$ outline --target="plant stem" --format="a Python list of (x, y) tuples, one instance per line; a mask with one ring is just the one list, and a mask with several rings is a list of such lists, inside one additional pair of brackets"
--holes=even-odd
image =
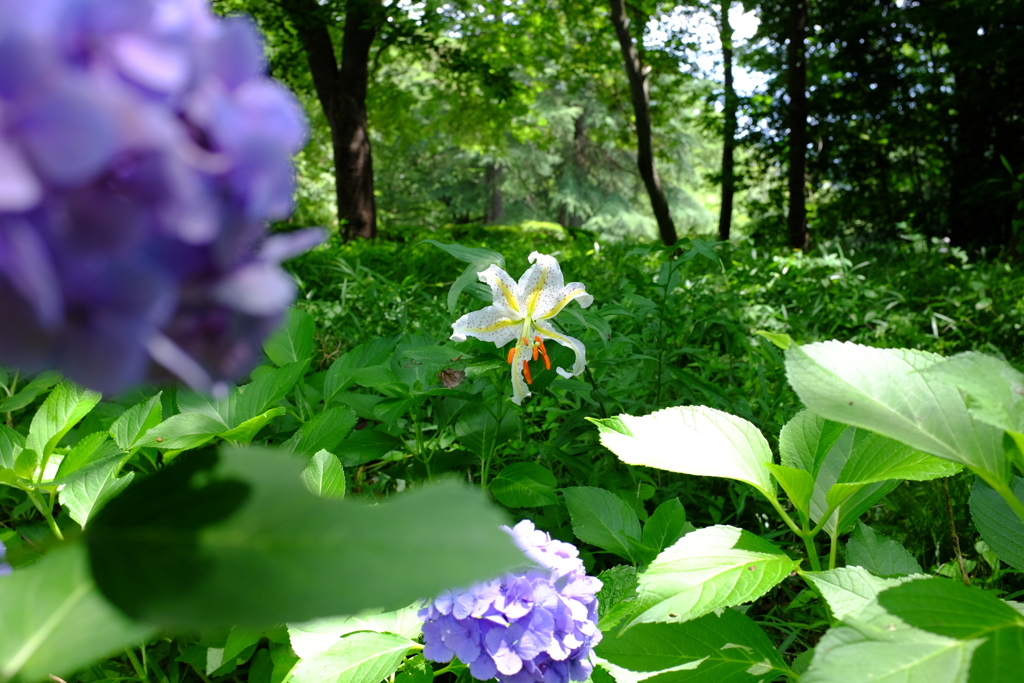
[(830, 538), (829, 564), (828, 566), (829, 570), (835, 569), (838, 544), (838, 530), (829, 534)]
[(948, 478), (942, 478), (945, 505), (947, 512), (953, 546), (956, 558), (961, 572), (961, 577), (966, 586), (970, 586), (970, 580), (968, 576), (963, 555), (961, 551), (958, 533), (956, 529), (954, 516), (949, 489)]
[(52, 515), (52, 511), (40, 502), (32, 490), (25, 488), (24, 489), (29, 499), (45, 518), (51, 530), (59, 541), (63, 541), (64, 538)]
[(810, 562), (813, 571), (822, 571), (820, 560), (818, 555), (813, 536), (806, 534), (801, 534), (801, 537), (804, 542)]
[(126, 648), (125, 652), (137, 675), (143, 682), (148, 683), (149, 679), (146, 671), (130, 648)]
[(790, 529), (799, 537), (803, 540), (808, 554), (808, 558), (814, 571), (821, 571), (820, 561), (813, 541), (816, 531), (811, 530), (798, 526), (780, 505), (776, 497), (766, 495), (767, 500), (776, 510)]

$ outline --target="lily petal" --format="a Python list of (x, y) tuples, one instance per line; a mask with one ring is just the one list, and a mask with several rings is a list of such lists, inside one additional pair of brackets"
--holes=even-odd
[(492, 305), (464, 315), (452, 324), (453, 332), (450, 339), (458, 342), (466, 340), (468, 335), (484, 341), (492, 341), (498, 348), (519, 337), (518, 332), (522, 322), (509, 317), (510, 312), (501, 307)]
[(556, 315), (572, 300), (577, 300), (581, 308), (587, 308), (593, 303), (593, 296), (587, 293), (583, 284), (578, 282), (572, 282), (562, 288), (559, 293), (557, 301), (546, 311), (539, 310), (535, 312), (535, 319), (548, 319), (552, 318)]
[(565, 378), (569, 378), (582, 374), (585, 368), (586, 362), (586, 353), (584, 344), (579, 340), (575, 338), (561, 333), (550, 327), (535, 321), (534, 326), (535, 330), (539, 333), (542, 338), (551, 339), (571, 349), (575, 352), (576, 358), (571, 371), (567, 371), (562, 368), (556, 368), (556, 372), (561, 376)]
[(517, 314), (522, 319), (522, 308), (517, 297), (517, 283), (501, 268), (493, 264), (485, 270), (478, 273), (478, 277), (481, 282), (489, 285), (492, 291), (494, 306), (507, 308), (510, 313)]
[(518, 285), (517, 298), (524, 306), (527, 315), (532, 318), (542, 317), (539, 312), (548, 310), (558, 302), (564, 281), (560, 267), (555, 257), (534, 252), (529, 255), (529, 261), (533, 264), (520, 279)]
[(511, 374), (513, 391), (512, 402), (517, 405), (521, 405), (523, 400), (532, 394), (524, 376), (523, 361), (527, 359), (526, 348), (523, 344), (517, 343), (512, 359), (511, 368)]

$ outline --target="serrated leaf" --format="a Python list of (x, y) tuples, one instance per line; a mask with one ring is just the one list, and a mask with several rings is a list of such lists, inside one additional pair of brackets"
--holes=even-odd
[[(972, 490), (970, 501), (971, 514), (975, 525), (984, 540), (1000, 559), (1019, 571), (1024, 571), (1024, 523), (1014, 511), (1000, 495), (980, 478), (976, 478)], [(1018, 500), (1024, 503), (1024, 479), (1015, 476), (1011, 478), (1011, 489)]]
[(575, 535), (581, 540), (613, 553), (636, 564), (640, 554), (641, 525), (635, 511), (618, 496), (606, 490), (594, 487), (569, 487), (561, 490), (565, 498)]
[(643, 526), (642, 543), (652, 553), (650, 557), (645, 557), (643, 562), (648, 563), (658, 554), (675, 543), (686, 533), (695, 530), (693, 526), (687, 522), (685, 510), (677, 498), (671, 498), (661, 503)]
[(805, 470), (769, 463), (765, 465), (785, 492), (796, 509), (805, 516), (809, 515), (810, 502), (815, 489), (815, 483), (811, 473)]
[(370, 631), (395, 634), (411, 639), (419, 638), (422, 633), (423, 620), (418, 616), (421, 600), (413, 604), (398, 610), (383, 612), (368, 612), (353, 616), (322, 619), (304, 623), (288, 625), (289, 638), (294, 652), (302, 658), (309, 658), (332, 647), (344, 636), (361, 631)]
[(311, 492), (320, 497), (326, 498), (343, 499), (346, 493), (346, 480), (344, 470), (336, 456), (325, 450), (320, 450), (312, 458), (309, 464), (303, 472), (303, 480)]
[(73, 519), (84, 528), (89, 520), (105, 503), (123, 490), (133, 479), (135, 473), (129, 472), (123, 477), (117, 476), (125, 456), (118, 454), (73, 473), (69, 478), (59, 493), (61, 505), (66, 508)]
[(17, 459), (24, 447), (24, 436), (3, 424), (0, 424), (0, 469), (14, 469)]
[(208, 442), (216, 435), (226, 431), (227, 427), (222, 420), (200, 413), (189, 412), (172, 416), (149, 430), (135, 444), (140, 447), (151, 446), (166, 450), (186, 450), (196, 448)]
[(339, 443), (347, 437), (359, 419), (352, 409), (346, 406), (334, 406), (316, 414), (300, 427), (282, 446), (289, 451), (302, 454), (312, 455), (321, 450), (335, 451)]
[(683, 622), (698, 618), (714, 610), (741, 604), (754, 600), (782, 581), (800, 564), (790, 559), (777, 547), (751, 533), (734, 527), (719, 525), (691, 532), (660, 554), (639, 578), (638, 613), (630, 623), (631, 627), (641, 623), (658, 622)]
[(123, 453), (117, 444), (109, 440), (108, 434), (104, 432), (97, 432), (83, 437), (63, 458), (52, 483), (56, 484), (61, 483), (70, 475), (89, 465)]
[(222, 432), (218, 436), (226, 440), (238, 441), (243, 444), (249, 444), (259, 431), (265, 427), (269, 422), (275, 418), (285, 414), (286, 410), (281, 407), (275, 407), (249, 419), (232, 428)]
[(974, 468), (997, 481), (1005, 481), (1008, 475), (1008, 466), (1002, 451), (1002, 431), (973, 419), (960, 392), (937, 376), (923, 371), (943, 361), (939, 355), (908, 349), (881, 349), (832, 341), (791, 348), (786, 352), (787, 377), (807, 408), (826, 418), (864, 428), (905, 443), (918, 450)]
[(69, 677), (82, 667), (142, 641), (152, 633), (153, 627), (132, 622), (103, 599), (90, 577), (85, 549), (78, 543), (56, 548), (32, 565), (0, 579), (0, 682), (16, 678), (27, 681), (45, 680), (50, 674)]
[(132, 617), (170, 626), (199, 629), (233, 625), (257, 627), (410, 602), (453, 585), (465, 585), (498, 574), (523, 560), (508, 535), (499, 529), (505, 517), (486, 503), (482, 493), (451, 482), (427, 486), (373, 506), (361, 501), (320, 499), (309, 492), (302, 480), (303, 459), (276, 450), (223, 448), (219, 455), (206, 450), (178, 457), (172, 464), (136, 483), (106, 505), (85, 531), (96, 582), (107, 597)]
[(910, 582), (884, 591), (878, 597), (879, 604), (889, 612), (915, 628), (969, 642), (973, 639), (984, 639), (975, 651), (970, 665), (970, 679), (977, 681), (1013, 681), (1019, 677), (1021, 665), (1024, 660), (1024, 615), (990, 593), (954, 580), (932, 578)]
[(519, 462), (505, 467), (490, 483), (490, 491), (499, 502), (508, 507), (518, 508), (525, 507), (537, 507), (555, 504), (558, 502), (555, 490), (557, 483), (555, 476), (550, 470), (536, 463), (530, 462)]
[(870, 527), (862, 523), (858, 523), (854, 532), (847, 543), (847, 564), (863, 567), (874, 574), (881, 576), (902, 576), (923, 573), (922, 568), (913, 556), (899, 543), (875, 531)]
[(775, 484), (766, 466), (773, 461), (767, 441), (756, 427), (742, 418), (704, 406), (682, 406), (664, 409), (643, 417), (619, 415), (612, 424), (602, 420), (590, 420), (598, 426), (602, 443), (626, 463), (653, 467), (669, 471), (695, 475), (729, 478), (749, 483), (769, 497), (775, 497)]
[(110, 435), (122, 450), (127, 451), (133, 448), (138, 440), (150, 429), (160, 423), (162, 416), (162, 406), (161, 402), (162, 392), (158, 393), (147, 400), (130, 408), (120, 415), (109, 428)]
[(25, 448), (37, 452), (44, 461), (68, 431), (92, 410), (101, 399), (100, 394), (78, 386), (68, 381), (63, 381), (53, 390), (33, 417), (25, 443)]
[(843, 625), (829, 629), (816, 647), (810, 667), (800, 679), (801, 683), (850, 683), (851, 672), (856, 672), (857, 679), (885, 683), (967, 683), (972, 656), (983, 640), (963, 641), (930, 633), (910, 626), (873, 602), (863, 609), (857, 617), (848, 617)]
[(825, 600), (836, 619), (844, 620), (851, 616), (855, 616), (875, 600), (881, 591), (901, 584), (916, 577), (885, 578), (874, 575), (862, 567), (854, 566), (819, 572), (801, 572), (800, 575), (814, 586)]
[(341, 680), (347, 683), (378, 683), (392, 674), (401, 663), (410, 649), (416, 646), (415, 642), (398, 635), (372, 632), (358, 632), (343, 637), (332, 647), (311, 657), (303, 657), (294, 667), (290, 680), (294, 683), (336, 683)]
[(60, 382), (62, 378), (58, 372), (46, 371), (36, 376), (24, 387), (13, 395), (5, 399), (0, 405), (0, 412), (13, 412), (24, 408), (31, 404), (36, 398)]
[(371, 461), (378, 460), (391, 451), (404, 449), (405, 445), (402, 440), (381, 430), (375, 429), (364, 429), (353, 432), (348, 438), (341, 441), (336, 448), (338, 456), (343, 465), (347, 467), (354, 467)]
[[(683, 623), (641, 624), (616, 637), (608, 634), (596, 648), (597, 655), (615, 666), (631, 671), (648, 673), (643, 680), (658, 683), (754, 683), (758, 681), (773, 681), (790, 671), (765, 633), (748, 617), (734, 610), (725, 609), (719, 614), (708, 614), (698, 619)], [(653, 676), (649, 672), (665, 672)]]
[(315, 327), (314, 319), (307, 313), (293, 307), (288, 310), (285, 322), (276, 332), (267, 339), (263, 346), (268, 357), (276, 365), (281, 367), (291, 363), (308, 361), (312, 357)]
[(958, 388), (968, 396), (968, 408), (976, 419), (1005, 431), (1020, 432), (1024, 430), (1024, 376), (1004, 360), (985, 354), (971, 351), (955, 355), (927, 369), (927, 373)]

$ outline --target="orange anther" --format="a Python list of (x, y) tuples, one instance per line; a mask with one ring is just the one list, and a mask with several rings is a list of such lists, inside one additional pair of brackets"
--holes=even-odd
[(539, 355), (539, 351), (538, 347), (534, 346), (532, 349), (532, 360), (535, 361), (537, 360)]
[(523, 364), (523, 370), (525, 378), (527, 384), (532, 384), (532, 379), (530, 371), (528, 364), (528, 361), (524, 359)]
[(540, 351), (543, 357), (546, 370), (551, 370), (551, 365), (549, 357), (542, 339), (539, 335), (535, 336), (536, 344), (534, 352), (534, 359), (535, 361), (538, 346)]
[(537, 344), (540, 348), (542, 353), (547, 354), (545, 346), (542, 338), (538, 335), (535, 338)]
[(513, 346), (509, 351), (507, 358), (507, 363), (511, 365), (513, 362), (513, 358), (517, 347)]

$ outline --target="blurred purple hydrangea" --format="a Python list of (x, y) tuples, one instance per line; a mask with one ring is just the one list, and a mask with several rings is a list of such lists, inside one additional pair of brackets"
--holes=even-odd
[(291, 212), (294, 175), (290, 157), (303, 146), (308, 128), (299, 104), (286, 89), (266, 76), (261, 40), (250, 19), (215, 17), (204, 0), (0, 0), (0, 322), (0, 363), (32, 371), (52, 368), (93, 389), (113, 393), (140, 381), (174, 376), (199, 389), (243, 376), (259, 358), (261, 343), (294, 298), (294, 284), (278, 264), (322, 240), (319, 229), (267, 238), (266, 220), (284, 218)]
[(476, 585), (467, 590), (446, 592), (425, 606), (419, 613), (424, 620), (424, 656), (431, 661), (448, 662), (455, 656), (470, 667), (470, 673), (478, 680), (498, 679), (504, 683), (563, 683), (586, 680), (592, 671), (591, 650), (602, 639), (597, 627), (597, 594), (602, 585), (598, 579), (587, 576), (577, 550), (573, 545), (552, 539), (528, 520), (523, 520), (512, 529), (504, 527), (527, 556), (540, 567), (507, 574), (504, 578)]
[(0, 576), (6, 575), (12, 573), (12, 568), (9, 563), (6, 562), (6, 549), (4, 543), (0, 540)]

